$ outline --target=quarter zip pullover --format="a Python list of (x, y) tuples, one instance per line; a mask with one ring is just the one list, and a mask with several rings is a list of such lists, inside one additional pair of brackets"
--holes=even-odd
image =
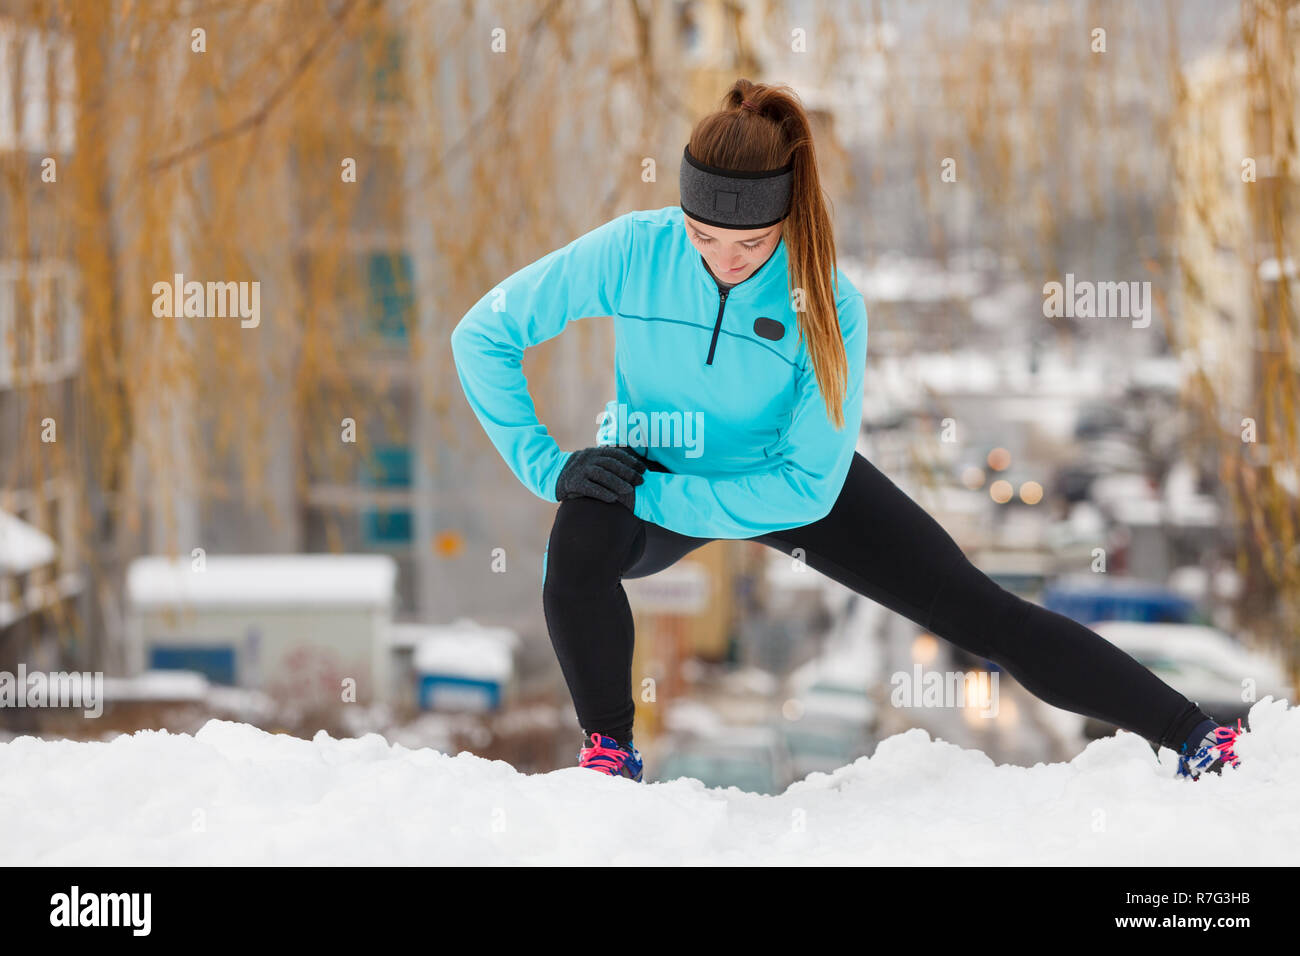
[(624, 213), (516, 272), (484, 295), (462, 318), (450, 338), (457, 372), (471, 408), (511, 470), (531, 492), (553, 503), (557, 476), (572, 453), (563, 451), (538, 419), (521, 369), (523, 350), (560, 334), (571, 320), (608, 315), (615, 323), (615, 398), (608, 403), (595, 443), (617, 443), (619, 423), (648, 422), (650, 427), (627, 427), (626, 444), (669, 469), (647, 473), (636, 490), (634, 514), (683, 535), (718, 538), (747, 538), (806, 524), (826, 516), (843, 484), (857, 441), (861, 421), (868, 325), (864, 300), (841, 270), (835, 269), (835, 303), (849, 364), (843, 429), (831, 426), (793, 307), (784, 237), (754, 274), (726, 288), (715, 278), (689, 238), (680, 206)]

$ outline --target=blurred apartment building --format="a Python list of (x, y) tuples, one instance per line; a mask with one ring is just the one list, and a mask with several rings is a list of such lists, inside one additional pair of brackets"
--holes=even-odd
[[(562, 93), (538, 114), (500, 103), (530, 77), (502, 78), (505, 67), (472, 44), (451, 42), (430, 8), (391, 3), (322, 70), (314, 106), (293, 113), (289, 149), (260, 156), (258, 175), (277, 184), (256, 212), (269, 235), (289, 238), (266, 247), (254, 267), (268, 275), (289, 274), (292, 282), (262, 290), (266, 320), (255, 345), (262, 357), (302, 353), (302, 325), (325, 330), (335, 374), (323, 375), (314, 394), (296, 401), (268, 363), (265, 466), (260, 488), (269, 509), (245, 496), (234, 461), (201, 461), (169, 447), (166, 467), (138, 470), (149, 512), (140, 531), (119, 529), (113, 550), (119, 579), (132, 556), (202, 546), (208, 554), (331, 552), (388, 554), (398, 563), (396, 617), (433, 623), (466, 616), (515, 628), (546, 652), (540, 597), (542, 555), (554, 510), (522, 490), (466, 406), (446, 342), (457, 320), (496, 281), (616, 214), (675, 201), (677, 145), (664, 146), (666, 182), (636, 193), (634, 176), (605, 156), (660, 154), (643, 127), (626, 119), (625, 110), (661, 113), (668, 107), (635, 96), (636, 76), (570, 68), (544, 78)], [(565, 334), (530, 351), (523, 364), (540, 417), (566, 450), (594, 442), (597, 416), (613, 393), (611, 322), (575, 322)], [(667, 142), (677, 144), (691, 118), (713, 107), (732, 78), (754, 70), (709, 49), (730, 42), (721, 31), (692, 36), (677, 4), (666, 2), (652, 11), (651, 59), (675, 64), (684, 44), (700, 58), (682, 86), (696, 90)], [(594, 3), (591, 16), (564, 38), (575, 63), (600, 61), (611, 41)], [(531, 62), (541, 71), (554, 38), (545, 30), (524, 34), (534, 17), (511, 19), (510, 44), (541, 43)], [(173, 400), (152, 410), (149, 429), (182, 429), (195, 406)], [(724, 582), (712, 590), (710, 640), (720, 647), (730, 589)], [(211, 100), (191, 109), (182, 141), (218, 124)], [(497, 19), (473, 7), (460, 23), (467, 36), (490, 38)], [(505, 240), (525, 231), (550, 237), (522, 254)], [(177, 239), (178, 259), (198, 271), (204, 252)], [(123, 234), (142, 228), (129, 209), (116, 210)], [(727, 4), (701, 3), (702, 17), (735, 15)], [(340, 184), (343, 160), (355, 160), (355, 183)], [(537, 181), (523, 178), (531, 164), (547, 171)], [(345, 429), (354, 430), (355, 445), (340, 439)], [(148, 493), (165, 482), (167, 496)]]
[(76, 92), (71, 39), (0, 6), (0, 165), (6, 182), (0, 197), (0, 670), (12, 671), (20, 660), (30, 668), (54, 667), (77, 650), (85, 579), (79, 544), (80, 458), (78, 443), (82, 417), (77, 402), (77, 383), (82, 372), (79, 335), (78, 272), (58, 234), (69, 226), (54, 213), (56, 190), (76, 147)]
[[(644, 78), (614, 54), (599, 2), (564, 39), (575, 63), (609, 57), (609, 70), (582, 70), (547, 61), (558, 41), (544, 28), (537, 53), (512, 81), (491, 71), (518, 67), (448, 38), (431, 7), (390, 2), (320, 68), (316, 96), (305, 108), (288, 99), (274, 121), (294, 124), (290, 135), (263, 150), (254, 169), (257, 235), (234, 262), (183, 229), (168, 230), (127, 200), (100, 210), (115, 295), (97, 289), (94, 310), (149, 308), (146, 292), (161, 273), (227, 279), (262, 278), (263, 326), (238, 341), (261, 376), (256, 433), (261, 455), (257, 489), (246, 488), (234, 456), (220, 452), (210, 422), (196, 444), (181, 440), (224, 381), (203, 322), (175, 323), (205, 367), (165, 395), (133, 394), (126, 471), (106, 477), (76, 453), (79, 411), (100, 431), (120, 425), (84, 403), (77, 269), (48, 249), (71, 249), (81, 224), (45, 208), (38, 185), (45, 157), (62, 164), (76, 146), (78, 92), (99, 78), (77, 70), (78, 45), (11, 16), (0, 38), (0, 158), (13, 175), (6, 205), (0, 289), (0, 509), (22, 523), (39, 566), (0, 566), (0, 633), (8, 660), (122, 667), (123, 583), (132, 558), (166, 554), (379, 553), (397, 560), (396, 618), (436, 623), (466, 616), (514, 628), (548, 656), (541, 610), (541, 563), (554, 510), (519, 487), (464, 402), (446, 342), (457, 320), (496, 281), (616, 214), (676, 202), (676, 164), (691, 124), (715, 105), (735, 77), (767, 75), (754, 51), (762, 4), (661, 0), (648, 13), (644, 48), (633, 29), (615, 31), (627, 57), (643, 56), (675, 81), (663, 101), (646, 94)], [(594, 442), (597, 416), (613, 393), (613, 323), (588, 320), (532, 351), (524, 362), (539, 415), (566, 450)], [(722, 657), (735, 630), (735, 579), (755, 576), (756, 548), (720, 542), (691, 556), (710, 578), (703, 611), (671, 612), (674, 646)], [(217, 97), (194, 94), (191, 70), (219, 61), (245, 66), (257, 49), (227, 51), (228, 61), (190, 60), (187, 25), (174, 23), (156, 68), (158, 99), (152, 112), (182, 118), (170, 134), (182, 146), (229, 122)], [(147, 127), (99, 126), (94, 171), (104, 179), (96, 196), (122, 196)], [(171, 199), (172, 221), (212, 214), (216, 165), (229, 156), (210, 150), (187, 161), (196, 192)], [(303, 327), (325, 328), (337, 374), (319, 376), (310, 396), (295, 395), (292, 363), (303, 359)], [(111, 60), (132, 63), (132, 14), (102, 7), (88, 39)], [(504, 97), (530, 83), (529, 68), (563, 95), (498, 124)], [(145, 506), (140, 524), (111, 521), (112, 503), (128, 490)], [(151, 336), (161, 320), (116, 314), (113, 334)], [(490, 38), (497, 21), (486, 10), (468, 9), (464, 35)], [(501, 251), (524, 228), (552, 237), (527, 253)], [(504, 170), (551, 169), (539, 182), (494, 173), (489, 159), (514, 156)], [(59, 455), (35, 453), (46, 416), (57, 421)], [(663, 157), (658, 184), (639, 182), (640, 156)], [(833, 142), (832, 113), (810, 103), (823, 144)], [(511, 43), (529, 44), (533, 16), (512, 21)], [(246, 28), (255, 30), (272, 11), (250, 8)], [(349, 190), (344, 223), (333, 212), (341, 189)], [(355, 159), (355, 183), (339, 177), (343, 160)], [(86, 600), (60, 617), (49, 611), (80, 596)], [(652, 594), (638, 603), (638, 615), (656, 615)], [(356, 444), (343, 440), (347, 420), (355, 425)], [(835, 150), (822, 151), (835, 182)], [(160, 172), (147, 189), (169, 188)]]
[[(1296, 343), (1299, 272), (1294, 238), (1300, 234), (1300, 160), (1296, 146), (1300, 117), (1300, 73), (1294, 53), (1300, 40), (1300, 10), (1260, 6), (1241, 29), (1241, 38), (1230, 51), (1207, 54), (1190, 65), (1174, 122), (1179, 307), (1181, 319), (1180, 358), (1195, 374), (1189, 390), (1200, 408), (1206, 451), (1210, 467), (1251, 515), (1241, 531), (1241, 552), (1250, 558), (1242, 606), (1269, 607), (1280, 601), (1284, 623), (1295, 614), (1294, 570), (1300, 565), (1300, 551), (1285, 552), (1300, 495), (1300, 467), (1295, 456), (1299, 434), (1294, 405), (1300, 366)], [(1278, 568), (1265, 575), (1268, 552), (1277, 545)], [(1255, 522), (1264, 513), (1267, 537)]]
[[(1242, 418), (1261, 415), (1263, 402), (1259, 391), (1267, 380), (1266, 366), (1276, 361), (1282, 343), (1263, 332), (1289, 315), (1293, 329), (1297, 309), (1294, 237), (1300, 234), (1300, 172), (1294, 136), (1300, 125), (1300, 73), (1293, 54), (1300, 37), (1300, 16), (1294, 8), (1289, 19), (1260, 18), (1256, 25), (1263, 31), (1255, 77), (1244, 50), (1207, 54), (1188, 67), (1186, 93), (1176, 115), (1175, 136), (1178, 256), (1182, 277), (1179, 297), (1188, 361), (1213, 381), (1223, 406), (1221, 424), (1227, 434), (1239, 432)], [(1279, 254), (1278, 236), (1293, 243)]]
[[(971, 307), (1000, 281), (1027, 279), (1036, 286), (1065, 274), (1109, 280), (1152, 278), (1143, 262), (1160, 259), (1156, 212), (1169, 201), (1168, 155), (1155, 131), (1170, 99), (1155, 63), (1130, 57), (1126, 51), (1152, 26), (1148, 11), (1125, 14), (1125, 31), (1111, 30), (1109, 54), (1091, 52), (1087, 9), (1064, 1), (990, 6), (929, 3), (867, 5), (833, 1), (795, 4), (794, 23), (819, 31), (808, 38), (809, 52), (794, 52), (782, 31), (766, 31), (761, 49), (772, 74), (788, 78), (806, 98), (832, 114), (856, 188), (850, 203), (836, 204), (836, 225), (855, 280), (861, 276), (872, 316), (872, 356), (957, 349), (976, 342), (995, 351), (1062, 332), (1092, 338), (1122, 335), (1117, 323), (1048, 321), (1032, 301), (989, 317), (974, 315)], [(1159, 335), (1123, 346), (1159, 350)]]

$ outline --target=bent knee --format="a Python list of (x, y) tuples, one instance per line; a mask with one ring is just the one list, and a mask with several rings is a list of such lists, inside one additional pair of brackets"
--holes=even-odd
[(577, 497), (564, 500), (559, 504), (549, 540), (545, 562), (545, 583), (552, 586), (555, 582), (599, 584), (618, 579), (636, 555), (631, 553), (637, 543), (642, 523), (630, 510), (618, 503), (607, 503), (593, 498)]

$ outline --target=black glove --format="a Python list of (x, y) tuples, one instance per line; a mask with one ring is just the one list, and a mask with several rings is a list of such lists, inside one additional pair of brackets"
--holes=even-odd
[(643, 455), (635, 449), (630, 446), (616, 446), (624, 448), (629, 451), (651, 472), (666, 473), (671, 473), (670, 469), (658, 462)]
[(573, 453), (561, 471), (556, 484), (556, 500), (561, 501), (575, 497), (590, 497), (610, 503), (618, 502), (631, 510), (634, 504), (634, 487), (644, 481), (643, 475), (646, 465), (627, 449), (616, 446), (594, 446)]

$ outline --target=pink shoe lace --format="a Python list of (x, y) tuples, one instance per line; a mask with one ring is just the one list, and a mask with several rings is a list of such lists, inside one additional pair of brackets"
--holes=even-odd
[(579, 766), (594, 769), (612, 776), (619, 774), (628, 756), (627, 752), (619, 748), (615, 739), (599, 734), (592, 734), (593, 746), (582, 748), (579, 752)]
[(1239, 718), (1236, 730), (1229, 726), (1221, 726), (1216, 729), (1214, 746), (1223, 761), (1237, 767), (1240, 762), (1234, 751), (1234, 746), (1237, 739), (1244, 732)]

